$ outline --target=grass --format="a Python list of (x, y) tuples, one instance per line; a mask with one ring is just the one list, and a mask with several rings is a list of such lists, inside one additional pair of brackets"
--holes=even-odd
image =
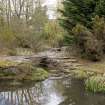
[[(38, 68), (34, 66), (33, 65), (32, 63), (24, 62), (25, 63), (20, 63), (20, 64), (16, 62), (8, 61), (0, 61), (0, 79), (7, 80), (15, 80), (19, 81), (17, 80), (21, 81), (25, 80), (24, 81), (26, 80), (33, 81), (38, 81), (46, 79), (48, 76), (48, 72), (42, 68)], [(11, 70), (13, 66), (14, 67), (16, 68), (12, 70)]]
[(75, 70), (73, 71), (72, 71), (74, 78), (80, 79), (87, 78), (87, 76), (88, 76), (86, 72), (82, 70)]
[(1, 50), (0, 55), (4, 55), (13, 56), (20, 55), (18, 56), (23, 56), (26, 55), (24, 56), (33, 55), (35, 54), (33, 50), (28, 48), (19, 48), (11, 49), (5, 48)]
[(31, 49), (21, 48), (17, 48), (16, 51), (16, 55), (21, 55), (23, 56), (26, 55), (24, 56), (28, 55), (26, 56), (30, 55), (34, 55), (34, 53)]
[(15, 62), (3, 60), (4, 61), (0, 61), (0, 78), (5, 78), (3, 77), (9, 78), (7, 77), (12, 78), (15, 76), (17, 75), (15, 73), (8, 70), (6, 70), (12, 67), (16, 67), (18, 64), (19, 63)]
[(75, 70), (72, 70), (71, 73), (72, 73), (74, 78), (79, 79), (85, 79), (96, 74), (95, 72), (85, 70), (84, 68), (79, 68)]
[(105, 58), (104, 60), (97, 62), (93, 62), (85, 60), (80, 60), (80, 62), (83, 66), (81, 67), (87, 71), (88, 71), (92, 72), (90, 71), (95, 72), (101, 74), (105, 73)]
[(86, 80), (85, 85), (86, 83), (86, 89), (90, 90), (88, 91), (97, 92), (105, 92), (105, 77), (101, 76), (92, 76), (94, 77), (90, 77), (90, 78)]
[(27, 74), (24, 78), (24, 80), (28, 80), (29, 82), (29, 80), (34, 81), (40, 81), (45, 79), (48, 78), (48, 72), (45, 70), (41, 68), (37, 68), (33, 70), (32, 70), (31, 74)]
[(17, 81), (19, 79), (25, 81), (25, 80), (28, 81), (40, 81), (46, 79), (48, 77), (48, 73), (45, 69), (41, 68), (38, 68), (34, 66), (30, 63), (24, 63), (20, 65), (19, 64), (18, 69), (19, 69), (21, 74), (19, 75), (21, 76), (17, 77)]
[(16, 66), (20, 63), (16, 62), (14, 62), (5, 60), (1, 60), (3, 61), (0, 61), (0, 67), (3, 68), (14, 66)]

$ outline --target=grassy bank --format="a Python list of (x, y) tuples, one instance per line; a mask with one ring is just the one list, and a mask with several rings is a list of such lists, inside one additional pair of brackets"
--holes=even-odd
[(17, 81), (21, 82), (28, 81), (40, 81), (46, 79), (48, 77), (48, 73), (45, 69), (41, 68), (40, 68), (33, 66), (33, 64), (25, 62), (23, 63), (14, 62), (10, 61), (0, 61), (0, 80), (7, 80), (16, 81), (14, 82), (13, 83), (17, 84), (16, 80)]
[(99, 63), (101, 62), (94, 63), (92, 62), (88, 62), (88, 65), (85, 65), (86, 63), (85, 61), (85, 64), (83, 64), (83, 66), (75, 70), (72, 70), (71, 72), (73, 75), (72, 74), (73, 78), (74, 78), (82, 80), (83, 80), (84, 78), (85, 82), (86, 89), (90, 91), (95, 93), (98, 92), (105, 93), (105, 73), (104, 68), (105, 64), (104, 66), (104, 60), (103, 62)]
[(105, 93), (105, 77), (100, 75), (96, 75), (98, 76), (93, 76), (89, 78), (85, 81), (86, 89), (87, 89), (93, 92), (101, 92)]

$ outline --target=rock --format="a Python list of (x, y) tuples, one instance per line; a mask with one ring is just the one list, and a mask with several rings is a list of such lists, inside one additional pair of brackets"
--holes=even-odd
[(105, 73), (104, 72), (103, 77), (105, 77)]
[(15, 67), (10, 67), (3, 70), (4, 73), (8, 73), (15, 74), (15, 75), (19, 74), (19, 70)]
[(42, 67), (46, 67), (51, 69), (55, 68), (59, 68), (60, 66), (59, 67), (59, 62), (58, 61), (51, 58), (45, 57), (41, 59), (40, 60), (39, 66), (40, 65)]

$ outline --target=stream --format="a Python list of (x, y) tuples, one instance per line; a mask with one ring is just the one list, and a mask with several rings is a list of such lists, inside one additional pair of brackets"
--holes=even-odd
[(69, 78), (62, 78), (64, 79), (51, 80), (53, 79), (48, 79), (42, 82), (32, 83), (32, 85), (25, 85), (25, 87), (10, 88), (6, 88), (2, 86), (0, 88), (0, 105), (105, 105), (105, 95), (103, 94), (94, 94), (89, 92), (85, 90), (84, 86), (84, 82), (82, 81)]
[[(23, 86), (19, 87), (10, 87), (6, 86), (6, 81), (0, 81), (0, 105), (105, 105), (105, 94), (95, 94), (90, 92), (86, 90), (84, 85), (84, 81), (70, 78), (72, 77), (62, 78), (57, 78), (53, 77), (55, 78), (48, 78), (47, 80), (40, 82), (38, 82), (23, 84)], [(1, 60), (15, 61), (17, 62), (30, 61), (30, 58), (36, 58), (46, 56), (52, 59), (57, 58), (57, 61), (59, 57), (60, 58), (59, 62), (60, 61), (64, 62), (64, 66), (68, 67), (65, 69), (69, 69), (68, 66), (68, 65), (73, 64), (77, 65), (78, 64), (74, 57), (69, 58), (68, 60), (67, 56), (65, 61), (64, 57), (65, 58), (64, 52), (55, 51), (55, 50), (56, 49), (40, 53), (37, 55), (26, 57), (28, 56), (22, 56), (4, 57), (0, 57)]]

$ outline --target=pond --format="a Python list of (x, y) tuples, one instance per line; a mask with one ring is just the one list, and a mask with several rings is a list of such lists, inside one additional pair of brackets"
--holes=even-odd
[(34, 83), (32, 83), (32, 85), (29, 84), (24, 87), (12, 88), (8, 88), (4, 87), (0, 88), (0, 105), (105, 105), (105, 95), (103, 94), (94, 94), (89, 92), (85, 90), (84, 86), (84, 82), (82, 81), (69, 78), (64, 78), (66, 79), (59, 79), (55, 80), (49, 79), (42, 82)]

